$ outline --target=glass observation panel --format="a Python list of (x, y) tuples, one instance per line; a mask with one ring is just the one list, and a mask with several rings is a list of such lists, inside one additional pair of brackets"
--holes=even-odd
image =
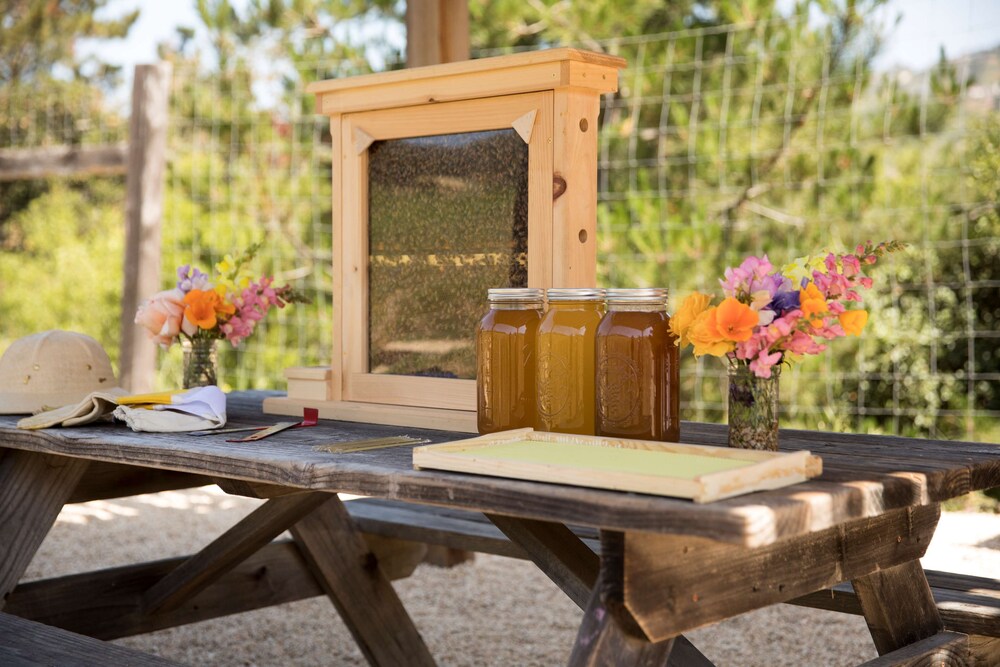
[(376, 141), (369, 148), (368, 184), (369, 244), (369, 369), (370, 373), (472, 379), (476, 376), (475, 326), (484, 313), (488, 288), (527, 286), (528, 189), (528, 146), (513, 129), (498, 130)]

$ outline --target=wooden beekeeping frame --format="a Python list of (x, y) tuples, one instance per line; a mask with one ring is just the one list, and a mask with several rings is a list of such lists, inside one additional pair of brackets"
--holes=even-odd
[[(501, 432), (464, 440), (414, 448), (413, 467), (452, 471), (691, 499), (699, 504), (757, 491), (780, 488), (805, 481), (822, 473), (822, 460), (806, 451), (789, 452), (769, 452), (721, 447), (544, 432), (528, 428)], [(642, 456), (641, 461), (629, 463), (622, 459), (630, 450)], [(518, 447), (513, 452), (504, 446)]]
[(266, 399), (265, 412), (298, 415), (303, 407), (317, 407), (321, 417), (475, 431), (475, 380), (372, 373), (368, 367), (369, 322), (368, 277), (368, 148), (377, 141), (513, 128), (528, 147), (527, 284), (531, 287), (593, 286), (596, 281), (597, 136), (600, 95), (617, 91), (618, 72), (626, 63), (618, 57), (562, 48), (313, 83), (308, 89), (317, 95), (319, 112), (330, 117), (333, 157), (333, 292), (334, 334), (330, 367), (287, 368), (288, 396)]

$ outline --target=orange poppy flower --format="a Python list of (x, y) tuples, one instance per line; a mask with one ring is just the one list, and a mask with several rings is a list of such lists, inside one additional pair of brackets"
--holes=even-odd
[(868, 319), (868, 312), (864, 310), (851, 310), (839, 314), (838, 317), (839, 322), (847, 335), (859, 336), (866, 324)]
[(759, 323), (759, 314), (749, 306), (732, 297), (728, 297), (722, 301), (717, 308), (716, 319), (716, 327), (721, 338), (729, 341), (740, 342), (748, 340), (753, 334), (753, 330)]
[(184, 314), (186, 319), (200, 328), (208, 330), (213, 329), (218, 323), (218, 314), (231, 314), (235, 313), (235, 307), (231, 304), (224, 302), (215, 290), (204, 291), (195, 289), (187, 293), (183, 299), (186, 306)]
[(712, 307), (699, 314), (689, 328), (687, 334), (693, 347), (693, 352), (697, 358), (706, 354), (720, 357), (732, 351), (735, 347), (735, 343), (724, 339), (719, 330), (717, 319), (718, 307)]

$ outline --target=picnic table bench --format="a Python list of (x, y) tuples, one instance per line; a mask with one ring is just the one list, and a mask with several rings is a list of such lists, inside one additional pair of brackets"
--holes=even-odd
[[(432, 664), (433, 660), (387, 581), (413, 572), (429, 545), (529, 558), (586, 612), (570, 664), (643, 664), (711, 664), (682, 635), (687, 630), (774, 603), (787, 602), (864, 614), (883, 664), (909, 664), (934, 657), (948, 664), (998, 664), (997, 581), (923, 572), (918, 561), (932, 536), (942, 500), (1000, 484), (1000, 449), (995, 445), (789, 431), (782, 432), (782, 449), (808, 449), (824, 458), (824, 474), (807, 483), (702, 505), (673, 499), (411, 468), (409, 447), (336, 455), (314, 451), (316, 443), (401, 433), (399, 428), (330, 421), (260, 443), (225, 443), (223, 437), (136, 434), (111, 426), (27, 433), (0, 417), (0, 589), (8, 612), (105, 640), (322, 594), (329, 595), (371, 664)], [(268, 498), (255, 512), (193, 556), (19, 584), (18, 579), (65, 501), (197, 485), (213, 480), (229, 492)], [(266, 423), (257, 391), (230, 396), (230, 420), (239, 423)], [(725, 444), (724, 426), (684, 423), (683, 440), (703, 444)], [(441, 443), (462, 435), (403, 429)], [(369, 496), (342, 503), (331, 491)], [(273, 540), (290, 526), (293, 541)]]
[(111, 644), (5, 613), (0, 613), (0, 664), (8, 667), (177, 667), (180, 663), (124, 647)]

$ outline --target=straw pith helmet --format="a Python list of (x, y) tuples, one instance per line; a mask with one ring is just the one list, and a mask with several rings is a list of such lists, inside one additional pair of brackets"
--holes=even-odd
[(96, 340), (82, 333), (57, 330), (50, 330), (21, 338), (13, 342), (0, 359), (0, 414), (27, 414), (78, 402), (94, 391), (116, 387), (116, 379), (108, 355)]

